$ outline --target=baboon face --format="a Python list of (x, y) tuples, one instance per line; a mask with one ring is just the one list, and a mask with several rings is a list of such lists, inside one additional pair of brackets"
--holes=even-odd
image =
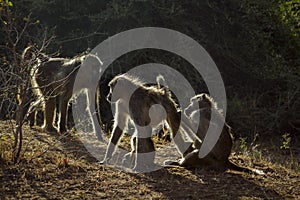
[(212, 106), (211, 103), (210, 97), (206, 94), (202, 93), (204, 94), (199, 94), (195, 96), (190, 99), (190, 103), (188, 107), (184, 109), (184, 112), (186, 116), (191, 116), (193, 113), (194, 112), (202, 108), (210, 108)]
[[(128, 89), (129, 85), (127, 80), (126, 79), (126, 78), (121, 75), (120, 75), (111, 80), (108, 85), (110, 89), (109, 88), (109, 92), (106, 98), (108, 102), (113, 103), (117, 102), (119, 99), (123, 99), (127, 97), (125, 96), (128, 96)], [(114, 95), (112, 95), (113, 93), (114, 91)]]
[(195, 96), (190, 99), (190, 103), (184, 110), (185, 115), (187, 116), (191, 116), (192, 112), (198, 110), (199, 110), (199, 106), (198, 99), (202, 98), (202, 96), (200, 95), (196, 95), (198, 96)]
[(112, 87), (110, 87), (110, 90), (106, 98), (109, 103), (113, 103), (111, 102), (112, 98)]
[(114, 103), (120, 98), (115, 96), (114, 97), (113, 99), (112, 96), (112, 95), (115, 87), (118, 81), (119, 82), (120, 82), (119, 78), (115, 78), (111, 80), (108, 85), (110, 88), (109, 92), (107, 96), (107, 101), (110, 103)]
[(120, 98), (121, 99), (129, 100), (130, 96), (130, 92), (138, 88), (136, 87), (131, 83), (134, 82), (138, 83), (138, 81), (134, 79), (130, 81), (130, 78), (124, 75), (120, 75), (118, 76), (117, 76), (109, 82), (110, 91), (107, 97), (108, 102), (113, 103), (117, 102)]

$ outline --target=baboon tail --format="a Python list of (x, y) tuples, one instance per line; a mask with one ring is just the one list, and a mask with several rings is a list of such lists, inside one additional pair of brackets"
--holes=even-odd
[(26, 59), (33, 59), (29, 56), (33, 53), (34, 53), (34, 47), (35, 46), (31, 45), (27, 47), (23, 50), (23, 52), (21, 57), (21, 61), (24, 63)]
[(230, 161), (228, 163), (228, 169), (234, 170), (236, 171), (250, 173), (254, 173), (260, 175), (265, 175), (265, 173), (261, 170), (255, 169), (251, 169), (243, 167), (238, 166)]
[(166, 82), (164, 77), (160, 74), (156, 77), (157, 86), (158, 88), (164, 90), (165, 94), (169, 96), (171, 95), (169, 88)]
[(160, 73), (156, 78), (157, 84), (159, 89), (162, 88), (166, 87), (167, 89), (168, 87), (165, 80), (165, 79)]
[(27, 117), (36, 110), (39, 108), (37, 107), (41, 107), (44, 100), (43, 96), (42, 98), (39, 99), (34, 102), (31, 103), (26, 115)]

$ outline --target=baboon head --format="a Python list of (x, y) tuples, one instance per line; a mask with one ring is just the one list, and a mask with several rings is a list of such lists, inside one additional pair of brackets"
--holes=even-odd
[(116, 102), (120, 99), (124, 99), (129, 100), (130, 98), (131, 93), (137, 89), (137, 88), (142, 87), (143, 83), (142, 83), (136, 78), (130, 76), (126, 74), (122, 74), (117, 76), (110, 81), (108, 85), (110, 88), (109, 94), (107, 96), (107, 101), (111, 103), (115, 103)]
[(112, 93), (114, 86), (114, 84), (109, 84), (110, 89), (108, 94), (106, 98), (109, 103), (113, 103), (112, 100)]
[(213, 103), (212, 99), (207, 95), (208, 94), (203, 93), (195, 96), (190, 99), (190, 103), (187, 108), (184, 109), (184, 111), (185, 115), (190, 116), (196, 111), (203, 108), (210, 108), (216, 105), (212, 105)]

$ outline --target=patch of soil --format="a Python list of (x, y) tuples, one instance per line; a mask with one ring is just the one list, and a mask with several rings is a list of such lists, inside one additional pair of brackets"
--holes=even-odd
[(259, 163), (247, 162), (252, 159), (241, 155), (232, 154), (232, 161), (242, 166), (250, 164), (255, 168), (263, 170), (266, 174), (264, 176), (233, 171), (228, 171), (221, 173), (200, 169), (189, 170), (182, 168), (163, 168), (153, 172), (141, 174), (127, 173), (108, 166), (100, 165), (97, 160), (86, 149), (75, 133), (62, 136), (48, 134), (37, 131), (24, 126), (24, 144), (21, 158), (19, 163), (14, 165), (9, 161), (11, 157), (12, 134), (11, 125), (8, 121), (0, 121), (0, 199), (124, 199), (285, 199), (297, 199), (300, 195), (300, 178), (299, 174), (277, 164), (273, 164), (263, 160)]

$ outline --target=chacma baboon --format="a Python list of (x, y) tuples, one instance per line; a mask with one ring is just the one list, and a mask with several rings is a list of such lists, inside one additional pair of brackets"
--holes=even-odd
[[(101, 60), (95, 55), (86, 54), (77, 56), (71, 59), (63, 58), (50, 58), (44, 62), (40, 61), (32, 68), (31, 73), (32, 78), (31, 82), (32, 86), (34, 92), (37, 97), (37, 101), (32, 105), (37, 105), (42, 104), (44, 115), (44, 123), (42, 127), (45, 131), (50, 132), (57, 132), (57, 131), (61, 133), (66, 132), (67, 128), (66, 125), (68, 104), (72, 95), (73, 91), (73, 87), (76, 76), (82, 62), (90, 56), (98, 60), (98, 64), (102, 64)], [(90, 113), (95, 110), (90, 103), (95, 91), (89, 91), (88, 87), (83, 86), (83, 87), (79, 89), (85, 89), (87, 96), (87, 105), (89, 108)], [(54, 126), (56, 109), (58, 111), (59, 117), (58, 126), (57, 128)], [(92, 112), (92, 122), (94, 126), (98, 118)], [(103, 139), (99, 136), (100, 130), (96, 130), (97, 135), (99, 140)], [(56, 107), (56, 97), (59, 101), (57, 109)]]
[[(23, 90), (25, 89), (27, 90), (22, 92), (24, 92), (22, 98), (20, 95), (21, 91), (21, 87), (19, 86), (17, 95), (17, 99), (19, 103), (21, 102), (25, 103), (23, 105), (23, 114), (22, 118), (30, 122), (30, 127), (32, 127), (35, 123), (35, 115), (33, 111), (33, 106), (32, 106), (34, 98), (34, 97), (33, 93), (31, 89), (29, 91), (30, 86), (30, 82), (28, 81), (28, 88), (23, 88)], [(37, 51), (34, 46), (30, 45), (31, 46), (26, 47), (23, 52), (21, 56), (21, 63), (20, 63), (22, 70), (26, 70), (33, 66), (37, 64), (38, 61), (44, 61), (48, 60), (49, 57)], [(30, 78), (30, 77), (31, 76), (27, 77)], [(35, 107), (38, 108), (38, 106)], [(27, 74), (30, 75), (32, 74)]]
[[(115, 104), (116, 109), (115, 110), (113, 130), (108, 145), (105, 156), (102, 163), (110, 162), (109, 161), (112, 157), (115, 147), (127, 126), (129, 118), (135, 127), (134, 137), (136, 137), (136, 142), (132, 142), (134, 145), (131, 150), (135, 152), (134, 161), (134, 170), (138, 171), (145, 167), (153, 165), (155, 156), (155, 151), (153, 142), (151, 138), (152, 129), (165, 122), (167, 122), (171, 130), (172, 137), (174, 138), (179, 128), (180, 122), (180, 114), (177, 109), (177, 105), (171, 97), (169, 92), (164, 88), (160, 88), (152, 86), (148, 86), (136, 78), (127, 74), (123, 74), (112, 79), (109, 84), (110, 88), (110, 92), (107, 97), (108, 101)], [(174, 141), (177, 145), (179, 152), (183, 152), (182, 142), (184, 142), (181, 137), (176, 137)]]
[[(131, 152), (125, 154), (123, 158), (122, 163), (125, 167), (132, 168), (134, 167), (135, 163), (135, 155), (137, 151), (136, 147), (137, 143), (137, 134), (132, 134), (131, 141)], [(161, 74), (156, 77), (156, 84), (145, 84), (144, 86), (148, 87), (152, 87), (158, 89), (164, 89), (164, 91), (170, 95), (171, 95), (169, 89), (168, 89), (164, 78)], [(170, 135), (166, 123), (161, 123), (160, 125), (158, 124), (156, 128), (152, 127), (153, 131), (152, 133), (155, 134), (154, 132), (158, 130), (157, 136), (161, 138), (168, 137), (165, 135)], [(144, 152), (149, 152), (149, 146), (151, 151), (154, 147), (152, 143), (152, 140), (143, 140), (144, 143), (140, 146), (140, 149)], [(159, 114), (157, 113), (152, 113), (152, 115), (155, 114)]]
[[(191, 126), (198, 124), (195, 120), (200, 119), (199, 123), (198, 130), (196, 134), (199, 139), (195, 139), (193, 145), (193, 149), (182, 158), (178, 161), (172, 162), (171, 161), (164, 163), (167, 165), (176, 165), (186, 167), (202, 167), (225, 171), (226, 169), (230, 169), (238, 171), (253, 172), (259, 174), (263, 174), (263, 172), (259, 170), (254, 169), (250, 169), (237, 166), (228, 159), (231, 153), (233, 142), (233, 138), (231, 128), (225, 121), (224, 117), (211, 97), (203, 93), (204, 94), (199, 94), (191, 98), (190, 104), (184, 111), (185, 115), (189, 120), (190, 122), (183, 120)], [(216, 121), (211, 123), (215, 126), (219, 126), (224, 124), (224, 126), (217, 142), (210, 152), (203, 158), (199, 158), (199, 151), (210, 124), (212, 112), (213, 112), (217, 115)], [(200, 118), (196, 118), (197, 114)]]

